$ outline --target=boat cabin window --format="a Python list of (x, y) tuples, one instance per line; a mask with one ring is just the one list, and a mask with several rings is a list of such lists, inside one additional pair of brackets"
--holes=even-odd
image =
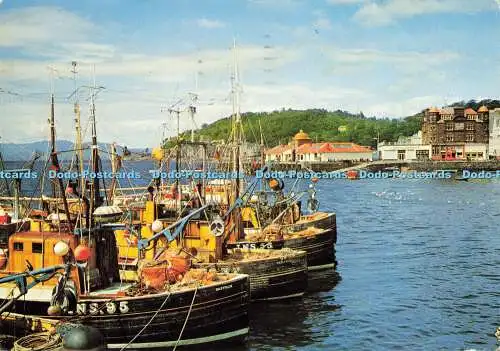
[(23, 245), (23, 243), (21, 242), (14, 242), (13, 247), (15, 251), (22, 251), (24, 250)]
[(41, 243), (32, 243), (32, 253), (43, 253), (43, 244)]
[(159, 219), (163, 219), (176, 218), (177, 216), (177, 212), (175, 208), (170, 208), (164, 205), (159, 204), (158, 206), (157, 204), (157, 218)]

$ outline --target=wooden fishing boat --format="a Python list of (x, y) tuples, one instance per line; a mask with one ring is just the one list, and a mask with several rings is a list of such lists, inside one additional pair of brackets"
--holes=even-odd
[[(103, 243), (83, 247), (78, 244), (78, 237), (71, 233), (46, 233), (41, 237), (36, 231), (11, 235), (9, 243), (9, 259), (6, 270), (0, 270), (0, 276), (9, 277), (16, 273), (18, 277), (26, 273), (25, 262), (29, 265), (29, 273), (11, 283), (0, 284), (0, 304), (7, 304), (12, 297), (21, 294), (28, 284), (33, 282), (34, 273), (43, 263), (56, 265), (63, 273), (58, 280), (54, 275), (55, 271), (47, 272), (40, 285), (32, 288), (20, 299), (16, 299), (12, 305), (13, 311), (2, 317), (20, 326), (25, 321), (39, 320), (78, 323), (98, 328), (104, 335), (110, 349), (121, 348), (127, 345), (135, 349), (149, 349), (185, 345), (203, 344), (220, 341), (243, 341), (248, 335), (249, 280), (247, 275), (232, 273), (217, 273), (206, 279), (189, 282), (182, 280), (166, 285), (167, 290), (143, 292), (140, 288), (125, 284), (113, 278), (117, 275), (112, 268), (117, 258), (113, 257), (111, 247), (104, 247)], [(97, 230), (96, 236), (110, 243), (114, 243), (114, 233), (109, 230)], [(87, 249), (90, 258), (86, 268), (76, 264), (69, 266), (68, 260), (81, 261)], [(85, 274), (85, 269), (94, 272), (92, 277)], [(190, 274), (187, 270), (183, 279)], [(101, 247), (101, 252), (97, 252), (97, 247)], [(41, 323), (38, 329), (44, 329)]]
[(257, 200), (251, 201), (243, 212), (243, 223), (245, 223), (244, 236), (239, 238), (231, 237), (226, 244), (229, 249), (244, 248), (281, 249), (286, 248), (305, 251), (307, 256), (308, 271), (336, 268), (335, 247), (337, 239), (336, 214), (318, 211), (319, 202), (316, 198), (315, 184), (318, 181), (314, 179), (308, 190), (309, 195), (308, 204), (309, 214), (302, 214), (301, 202), (293, 197), (287, 198), (283, 192), (284, 185), (282, 181), (270, 180), (269, 185), (278, 200), (273, 203), (260, 195), (256, 195)]
[[(116, 238), (118, 246), (120, 273), (123, 280), (132, 281), (137, 279), (139, 248), (145, 248), (145, 258), (151, 258), (166, 249), (189, 252), (196, 267), (214, 268), (228, 272), (236, 272), (248, 274), (250, 278), (251, 300), (277, 300), (302, 296), (307, 289), (307, 260), (305, 251), (293, 250), (286, 248), (272, 250), (263, 250), (258, 248), (228, 249), (224, 243), (232, 224), (227, 227), (223, 221), (210, 221), (202, 219), (192, 219), (187, 222), (184, 231), (180, 232), (174, 237), (167, 238), (163, 233), (169, 229), (173, 220), (169, 217), (159, 219), (155, 217), (154, 213), (168, 213), (161, 208), (165, 205), (147, 201), (144, 207), (136, 207), (137, 213), (130, 217), (139, 218), (126, 229), (116, 231)], [(201, 213), (210, 213), (209, 217), (214, 216), (211, 212), (202, 208)], [(221, 226), (214, 229), (214, 223)]]

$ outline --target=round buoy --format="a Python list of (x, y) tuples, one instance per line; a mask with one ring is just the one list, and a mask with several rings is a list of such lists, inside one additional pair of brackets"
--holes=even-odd
[(77, 351), (75, 350), (84, 351), (101, 351), (106, 350), (106, 345), (104, 337), (101, 332), (97, 329), (92, 327), (86, 326), (79, 326), (73, 329), (72, 329), (65, 334), (63, 340), (63, 346), (62, 351)]
[(55, 255), (60, 257), (64, 256), (69, 253), (69, 248), (68, 244), (62, 241), (60, 241), (56, 243), (54, 247), (54, 253)]
[(153, 232), (157, 233), (163, 230), (163, 223), (159, 220), (155, 220), (152, 224), (152, 228)]
[(87, 261), (89, 258), (91, 254), (91, 252), (90, 248), (86, 245), (79, 244), (75, 249), (74, 252), (75, 259), (78, 261)]
[(58, 305), (51, 305), (50, 307), (49, 305), (47, 312), (49, 316), (58, 316), (62, 314), (62, 310), (60, 306)]
[(319, 180), (319, 178), (315, 177), (314, 177), (310, 180), (314, 183), (317, 183)]

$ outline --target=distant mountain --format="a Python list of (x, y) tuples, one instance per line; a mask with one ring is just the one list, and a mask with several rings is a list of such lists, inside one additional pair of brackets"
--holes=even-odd
[[(6, 143), (0, 144), (0, 151), (2, 154), (4, 161), (26, 161), (30, 160), (35, 152), (47, 156), (49, 152), (49, 146), (48, 141), (36, 141), (38, 142), (26, 143)], [(74, 152), (66, 152), (74, 149), (73, 142), (65, 140), (58, 140), (56, 143), (56, 149), (59, 153), (58, 156), (59, 160), (70, 160), (73, 156)], [(98, 143), (100, 150), (110, 151), (111, 144), (107, 143)], [(91, 144), (87, 142), (88, 143), (84, 143), (84, 148), (88, 148), (84, 152), (84, 159), (90, 159), (90, 149), (87, 147)], [(129, 148), (130, 153), (142, 153), (147, 149)], [(119, 155), (123, 155), (123, 146), (117, 146), (117, 152)], [(107, 159), (106, 154), (101, 152), (102, 159)]]

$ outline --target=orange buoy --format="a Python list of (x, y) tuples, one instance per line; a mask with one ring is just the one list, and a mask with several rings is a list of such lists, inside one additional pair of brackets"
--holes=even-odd
[(91, 252), (90, 248), (86, 245), (82, 245), (80, 244), (75, 248), (74, 253), (75, 259), (78, 261), (87, 261), (89, 258), (91, 254)]
[(315, 177), (314, 177), (310, 180), (314, 183), (317, 183), (319, 180), (319, 178)]

